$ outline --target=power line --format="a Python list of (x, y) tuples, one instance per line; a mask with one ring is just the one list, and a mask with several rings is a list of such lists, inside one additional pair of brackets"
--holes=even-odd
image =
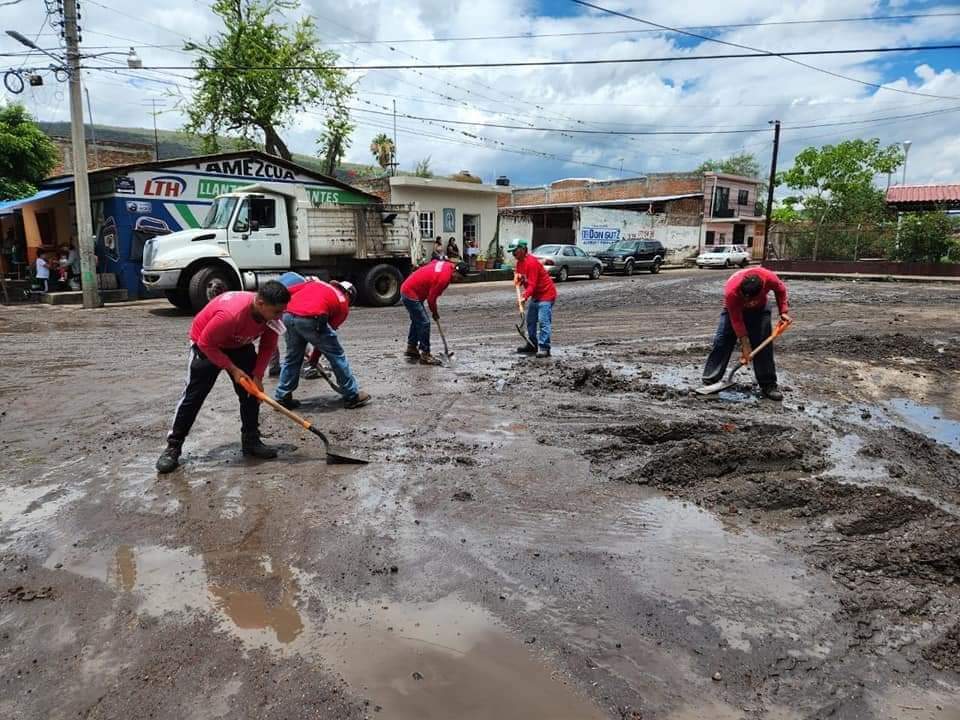
[[(625, 30), (589, 31), (560, 33), (526, 33), (507, 35), (469, 36), (453, 37), (347, 41), (341, 42), (326, 42), (328, 46), (363, 44), (410, 44), (444, 42), (484, 41), (514, 39), (528, 39), (597, 36), (641, 34), (659, 32), (655, 29)], [(721, 30), (760, 27), (862, 22), (875, 21), (897, 21), (929, 18), (952, 17), (960, 16), (960, 13), (938, 13), (860, 17), (777, 21), (690, 26), (678, 28), (685, 31), (702, 30)]]
[[(451, 125), (545, 132), (570, 133), (589, 135), (622, 136), (694, 135), (752, 134), (769, 131), (769, 128), (707, 129), (635, 130), (596, 130), (573, 128), (532, 127), (494, 123), (453, 120), (406, 114), (402, 117), (416, 120), (447, 123)], [(784, 127), (788, 129), (802, 129), (867, 124), (875, 122), (923, 117), (960, 111), (960, 106), (951, 108), (865, 120), (793, 125)], [(350, 112), (363, 112), (381, 115), (391, 114), (389, 113), (350, 107)]]
[[(322, 70), (360, 71), (375, 70), (499, 68), (504, 67), (536, 67), (582, 65), (637, 64), (686, 61), (764, 58), (779, 58), (788, 59), (798, 56), (812, 56), (935, 51), (960, 49), (960, 44), (944, 44), (940, 45), (819, 50), (772, 52), (765, 51), (703, 55), (602, 59), (519, 61), (477, 63), (452, 63), (384, 65), (284, 65), (262, 66), (225, 66), (204, 68), (208, 70), (224, 72), (237, 71), (262, 71), (285, 70), (291, 71)], [(819, 71), (878, 88), (914, 95), (939, 99), (960, 100), (960, 98), (908, 91), (861, 81), (811, 66), (807, 66)], [(193, 70), (194, 66), (174, 65), (146, 66), (142, 69), (159, 70)], [(85, 65), (84, 69), (98, 70), (103, 68)]]
[[(819, 54), (817, 53), (777, 53), (746, 45), (726, 41), (664, 25), (596, 5), (585, 0), (571, 0), (571, 2), (609, 14), (625, 18), (663, 30), (731, 47), (762, 53), (766, 55), (779, 57), (798, 65), (815, 71), (870, 87), (901, 93), (943, 99), (960, 100), (956, 97), (947, 97), (889, 87), (881, 84), (873, 83), (815, 66), (793, 59), (792, 56), (806, 54)], [(842, 54), (842, 52), (825, 52), (821, 54)], [(877, 52), (895, 51), (894, 48)], [(956, 47), (947, 48), (942, 49), (956, 49)], [(938, 48), (930, 47), (931, 51)]]

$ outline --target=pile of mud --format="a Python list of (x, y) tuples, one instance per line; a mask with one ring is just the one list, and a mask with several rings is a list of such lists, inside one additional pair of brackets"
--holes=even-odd
[(869, 336), (861, 335), (818, 337), (799, 337), (787, 338), (782, 341), (783, 348), (789, 352), (808, 353), (836, 357), (852, 358), (869, 360), (899, 358), (916, 358), (945, 369), (960, 369), (960, 346), (953, 344), (934, 344), (920, 337), (898, 333), (890, 334)]
[(554, 382), (558, 387), (585, 392), (595, 391), (608, 392), (623, 392), (631, 390), (634, 384), (631, 380), (616, 374), (601, 364), (583, 367), (574, 366), (563, 362), (556, 362), (553, 367)]

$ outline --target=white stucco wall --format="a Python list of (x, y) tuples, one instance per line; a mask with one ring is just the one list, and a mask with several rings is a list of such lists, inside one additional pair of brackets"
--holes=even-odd
[(658, 240), (663, 244), (667, 251), (666, 261), (671, 262), (681, 262), (684, 258), (696, 255), (700, 236), (700, 226), (677, 226), (667, 224), (667, 215), (624, 210), (590, 207), (582, 207), (576, 232), (577, 244), (588, 253), (596, 253), (621, 239)]

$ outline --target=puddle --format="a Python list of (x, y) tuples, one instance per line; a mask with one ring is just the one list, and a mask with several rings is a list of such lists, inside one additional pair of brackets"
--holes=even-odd
[(223, 627), (252, 647), (266, 645), (279, 650), (289, 649), (300, 650), (305, 646), (303, 639), (310, 625), (309, 620), (299, 611), (300, 573), (292, 567), (274, 562), (269, 556), (252, 552), (230, 551), (197, 555), (184, 548), (120, 545), (111, 551), (84, 555), (72, 548), (54, 553), (45, 560), (45, 567), (52, 568), (59, 563), (63, 570), (101, 581), (120, 593), (137, 595), (140, 612), (159, 617), (167, 613), (209, 612), (219, 618)]
[(324, 626), (325, 636), (320, 640), (321, 651), (332, 667), (373, 704), (383, 708), (376, 716), (389, 720), (483, 720), (495, 718), (523, 720), (600, 720), (607, 717), (542, 665), (522, 642), (505, 631), (487, 611), (451, 596), (435, 602), (422, 604), (362, 603), (329, 614)]
[(907, 427), (948, 446), (960, 453), (960, 422), (946, 418), (943, 410), (933, 406), (922, 405), (905, 398), (900, 398), (887, 401), (886, 406), (900, 418)]

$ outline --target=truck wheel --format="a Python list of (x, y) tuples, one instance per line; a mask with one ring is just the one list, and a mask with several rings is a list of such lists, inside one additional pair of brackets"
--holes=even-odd
[(650, 269), (651, 274), (655, 274), (659, 273), (660, 269), (661, 263), (662, 262), (660, 258), (656, 258), (653, 263)]
[(194, 312), (199, 312), (211, 300), (218, 295), (231, 289), (232, 279), (224, 269), (214, 266), (208, 266), (199, 269), (189, 280), (189, 295), (190, 303)]
[(632, 276), (634, 272), (634, 261), (631, 259), (626, 262), (624, 269), (624, 275), (628, 276)]
[(186, 312), (190, 312), (192, 308), (188, 292), (181, 290), (165, 290), (164, 294), (167, 300), (175, 307)]
[(365, 304), (376, 307), (383, 307), (395, 305), (400, 300), (400, 289), (403, 279), (401, 272), (395, 266), (387, 264), (381, 264), (373, 267), (364, 275), (360, 283), (363, 300)]

